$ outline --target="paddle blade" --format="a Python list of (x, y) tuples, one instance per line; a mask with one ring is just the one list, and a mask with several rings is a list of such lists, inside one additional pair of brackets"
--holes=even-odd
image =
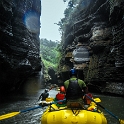
[(94, 98), (94, 101), (97, 103), (101, 102), (101, 99), (97, 98)]
[(11, 113), (5, 114), (0, 116), (0, 120), (6, 119), (17, 115), (21, 112), (13, 112)]
[(120, 120), (122, 119), (118, 120), (120, 121), (120, 124), (124, 124), (124, 120)]

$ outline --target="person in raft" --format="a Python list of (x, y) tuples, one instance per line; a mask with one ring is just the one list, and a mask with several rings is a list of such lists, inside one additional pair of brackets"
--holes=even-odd
[[(54, 101), (58, 102), (55, 104), (59, 107), (65, 106), (66, 105), (65, 94), (65, 90), (64, 86), (61, 86), (60, 89), (60, 93), (59, 91), (55, 98)], [(60, 101), (60, 102), (59, 103), (59, 101)]]
[(38, 101), (41, 100), (41, 101), (45, 101), (47, 97), (48, 99), (49, 95), (48, 89), (45, 89), (43, 93), (42, 92), (38, 100)]
[(66, 92), (66, 97), (67, 107), (70, 108), (84, 108), (84, 101), (83, 97), (85, 93), (86, 95), (89, 91), (88, 92), (88, 88), (83, 80), (77, 78), (77, 73), (76, 69), (71, 69), (70, 72), (70, 79), (65, 81), (64, 84), (64, 85)]

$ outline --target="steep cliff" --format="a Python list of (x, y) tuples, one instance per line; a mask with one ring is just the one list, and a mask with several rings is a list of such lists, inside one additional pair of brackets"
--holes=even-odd
[(1, 0), (0, 3), (0, 93), (6, 93), (10, 91), (19, 89), (21, 84), (28, 76), (40, 70), (41, 68), (41, 60), (39, 55), (40, 49), (39, 35), (40, 31), (40, 25), (41, 5), (41, 1), (39, 0)]
[[(105, 92), (117, 94), (124, 95), (124, 71), (123, 73), (124, 65), (124, 10), (124, 4), (123, 0), (78, 0), (78, 3), (76, 3), (72, 0), (74, 5), (67, 9), (72, 11), (70, 15), (67, 17), (65, 17), (66, 21), (66, 24), (64, 24), (62, 39), (63, 49), (63, 54), (62, 58), (60, 62), (59, 70), (60, 74), (62, 80), (66, 80), (69, 77), (68, 72), (70, 68), (75, 67), (78, 71), (78, 77), (82, 79), (86, 82), (89, 87), (90, 91), (99, 92)], [(75, 57), (74, 50), (78, 51), (76, 56)], [(81, 48), (82, 50), (82, 55), (81, 52)]]

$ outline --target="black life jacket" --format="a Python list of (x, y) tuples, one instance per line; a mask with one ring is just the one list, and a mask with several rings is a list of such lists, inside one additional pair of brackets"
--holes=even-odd
[(42, 93), (42, 100), (46, 100), (47, 97), (48, 99), (49, 94), (50, 93)]
[(82, 98), (82, 90), (78, 83), (78, 79), (74, 80), (69, 80), (69, 84), (66, 92), (66, 99), (75, 99)]

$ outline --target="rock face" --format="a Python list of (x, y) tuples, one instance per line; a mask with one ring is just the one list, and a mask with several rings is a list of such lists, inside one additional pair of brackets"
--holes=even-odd
[(4, 93), (8, 92), (12, 90), (17, 90), (25, 79), (30, 75), (38, 71), (40, 71), (41, 67), (41, 59), (39, 55), (40, 45), (39, 39), (40, 27), (41, 4), (40, 0), (12, 0), (1, 0), (0, 3), (0, 91), (1, 93), (5, 92)]
[[(64, 79), (65, 80), (67, 79), (68, 71), (73, 67), (80, 71), (79, 74), (79, 78), (80, 78), (84, 77), (84, 81), (86, 82), (89, 87), (90, 91), (113, 93), (115, 94), (124, 95), (124, 70), (123, 72), (124, 66), (124, 1), (122, 0), (110, 0), (106, 1), (102, 0), (83, 0), (85, 1), (80, 0), (78, 5), (75, 9), (73, 13), (69, 19), (71, 21), (67, 24), (62, 37), (63, 49), (63, 56), (61, 60), (59, 70), (60, 68), (60, 74)], [(79, 42), (84, 47), (89, 51), (89, 57), (90, 57), (89, 61), (80, 63), (76, 63), (73, 54), (72, 54)], [(82, 59), (86, 60), (85, 55), (81, 57), (83, 58)]]
[(49, 83), (54, 84), (58, 84), (57, 78), (54, 70), (52, 67), (49, 67), (48, 69), (48, 73), (51, 78), (52, 79), (48, 81)]

